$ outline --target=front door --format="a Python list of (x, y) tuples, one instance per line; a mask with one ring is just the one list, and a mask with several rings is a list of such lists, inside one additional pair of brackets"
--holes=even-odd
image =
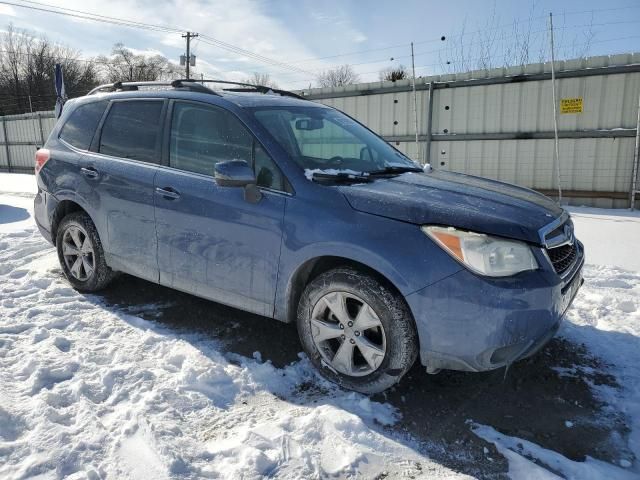
[[(160, 271), (160, 283), (229, 305), (267, 316), (273, 315), (273, 306), (279, 261), (286, 196), (284, 192), (282, 174), (253, 137), (232, 113), (212, 105), (179, 101), (172, 105), (169, 150), (169, 166), (159, 169), (155, 179), (156, 226), (158, 238), (158, 263)], [(219, 187), (213, 179), (215, 162), (242, 158), (258, 168), (259, 185), (264, 187), (262, 199), (256, 203), (245, 201), (243, 187)]]

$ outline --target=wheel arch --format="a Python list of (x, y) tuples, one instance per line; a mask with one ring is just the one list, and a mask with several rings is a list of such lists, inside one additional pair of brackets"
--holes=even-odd
[(82, 212), (88, 215), (91, 220), (93, 221), (90, 214), (78, 203), (69, 199), (63, 199), (58, 202), (53, 213), (51, 223), (51, 235), (53, 244), (56, 245), (57, 230), (62, 219), (71, 213), (78, 212)]
[(399, 286), (386, 275), (377, 269), (370, 266), (364, 263), (351, 258), (333, 255), (323, 255), (308, 259), (299, 266), (292, 274), (287, 284), (286, 301), (286, 310), (280, 319), (287, 323), (291, 323), (296, 321), (298, 305), (302, 293), (307, 285), (318, 276), (327, 271), (340, 267), (351, 267), (357, 270), (371, 275), (392, 291), (404, 299), (404, 296)]

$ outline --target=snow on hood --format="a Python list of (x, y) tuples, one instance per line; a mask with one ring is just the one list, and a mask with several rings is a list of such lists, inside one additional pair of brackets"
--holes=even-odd
[(350, 169), (305, 169), (304, 171), (305, 175), (308, 180), (313, 180), (313, 176), (315, 173), (331, 175), (337, 175), (341, 173), (352, 175), (363, 175), (363, 172), (359, 171), (355, 171)]

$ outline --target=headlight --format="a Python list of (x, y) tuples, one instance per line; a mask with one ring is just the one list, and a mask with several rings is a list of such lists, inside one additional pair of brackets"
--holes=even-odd
[(471, 270), (479, 274), (494, 277), (510, 276), (522, 271), (537, 269), (538, 265), (529, 246), (522, 242), (504, 239), (483, 234), (459, 230), (452, 227), (428, 226), (423, 226), (422, 231), (439, 244), (444, 250)]

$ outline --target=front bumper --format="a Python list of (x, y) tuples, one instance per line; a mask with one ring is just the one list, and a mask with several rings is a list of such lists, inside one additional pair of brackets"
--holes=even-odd
[(546, 344), (558, 330), (562, 318), (582, 283), (582, 269), (584, 262), (584, 251), (581, 243), (577, 241), (578, 253), (575, 264), (561, 279), (540, 253), (539, 264), (543, 265), (539, 270), (521, 273), (509, 278), (490, 278), (478, 276), (465, 269), (406, 297), (415, 319), (419, 337), (421, 362), (431, 372), (446, 369), (469, 371), (483, 371), (498, 368), (534, 354)]

